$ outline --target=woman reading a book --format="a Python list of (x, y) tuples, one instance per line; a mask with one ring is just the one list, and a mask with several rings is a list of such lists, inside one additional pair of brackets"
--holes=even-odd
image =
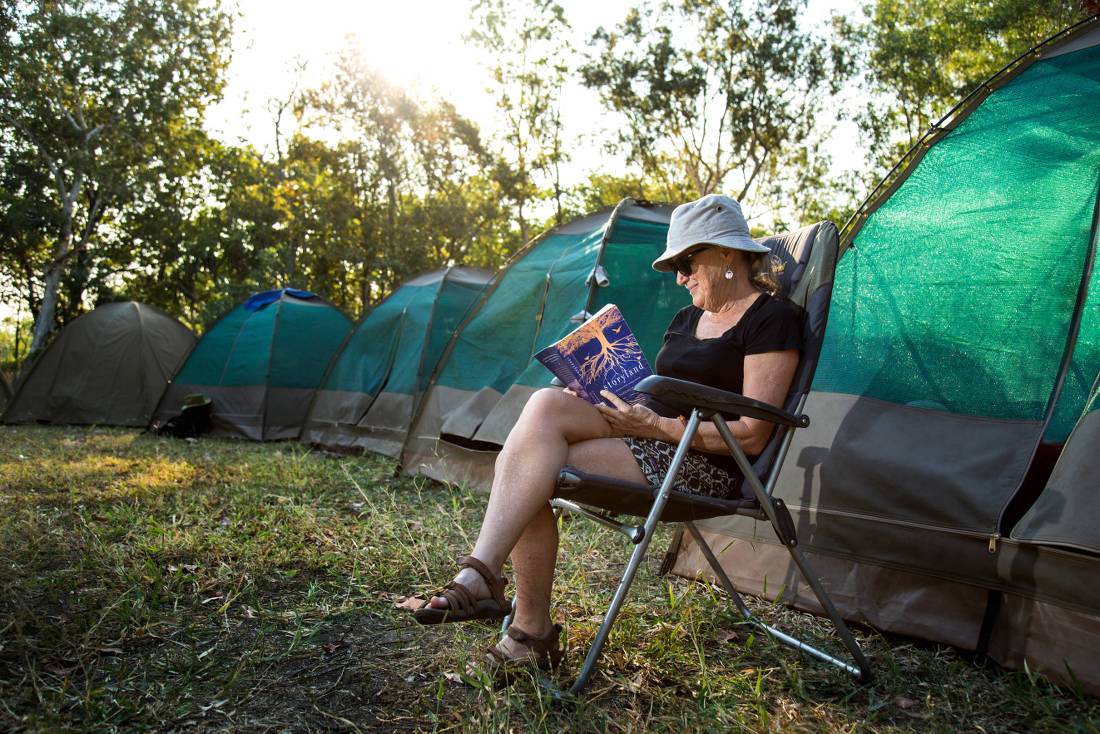
[[(685, 427), (682, 419), (655, 403), (631, 405), (606, 391), (601, 395), (613, 405), (593, 405), (566, 390), (547, 388), (532, 395), (496, 460), (494, 480), (483, 524), (471, 555), (459, 559), (460, 570), (454, 580), (413, 614), (423, 624), (505, 617), (510, 610), (500, 569), (510, 555), (518, 594), (516, 615), (507, 635), (489, 651), (486, 666), (499, 669), (505, 662), (534, 660), (542, 667), (556, 667), (561, 658), (560, 629), (550, 617), (550, 596), (558, 546), (556, 523), (549, 503), (561, 468), (566, 465), (635, 482), (661, 483)], [(672, 214), (665, 253), (652, 264), (657, 271), (676, 272), (677, 283), (688, 289), (693, 303), (674, 317), (655, 362), (656, 374), (700, 383), (782, 406), (798, 363), (801, 340), (800, 315), (794, 306), (774, 296), (778, 288), (775, 260), (767, 248), (753, 241), (738, 202), (725, 196), (710, 195), (676, 208)], [(738, 471), (714, 425), (702, 424), (683, 465), (676, 490), (720, 496), (739, 491)], [(750, 459), (763, 450), (774, 426), (767, 422), (745, 417), (727, 424)]]

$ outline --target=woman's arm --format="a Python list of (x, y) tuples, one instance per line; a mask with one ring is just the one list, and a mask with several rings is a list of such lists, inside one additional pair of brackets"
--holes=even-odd
[[(799, 360), (799, 350), (789, 350), (749, 355), (744, 358), (744, 371), (743, 394), (747, 397), (779, 407), (783, 406)], [(678, 419), (661, 417), (645, 406), (627, 404), (606, 391), (602, 394), (616, 405), (616, 409), (601, 405), (596, 405), (616, 434), (658, 439), (674, 444), (679, 442), (684, 432), (684, 424)], [(742, 417), (736, 421), (727, 421), (727, 425), (747, 455), (759, 454), (764, 448), (771, 434), (773, 423), (749, 417)], [(692, 448), (706, 452), (726, 454), (728, 450), (716, 427), (707, 422), (701, 424), (692, 444)]]

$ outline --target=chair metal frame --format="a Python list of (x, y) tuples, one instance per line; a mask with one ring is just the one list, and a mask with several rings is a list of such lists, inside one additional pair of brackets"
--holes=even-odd
[[(809, 426), (809, 417), (800, 413), (805, 403), (805, 395), (800, 398), (797, 415), (743, 396), (669, 378), (654, 376), (640, 382), (636, 389), (658, 397), (667, 404), (685, 408), (689, 414), (684, 431), (664, 480), (653, 496), (652, 507), (641, 526), (624, 523), (582, 504), (558, 497), (550, 500), (556, 514), (566, 511), (586, 517), (624, 534), (635, 546), (606, 614), (576, 679), (566, 693), (547, 682), (557, 698), (579, 694), (587, 684), (651, 541), (658, 523), (671, 497), (682, 503), (690, 503), (692, 496), (673, 492), (676, 478), (702, 421), (709, 420), (714, 424), (752, 491), (753, 501), (729, 501), (729, 514), (745, 515), (769, 522), (835, 627), (838, 635), (852, 657), (854, 665), (843, 661), (762, 621), (751, 612), (692, 520), (683, 521), (723, 588), (744, 620), (784, 644), (843, 670), (864, 683), (872, 678), (871, 666), (834, 604), (798, 546), (797, 533), (789, 511), (781, 499), (772, 497), (775, 482), (796, 428)], [(725, 421), (723, 412), (750, 416), (777, 423), (785, 430), (766, 485), (762, 483)], [(502, 622), (501, 631), (505, 632), (513, 619), (511, 614)], [(558, 484), (570, 481), (568, 466)]]

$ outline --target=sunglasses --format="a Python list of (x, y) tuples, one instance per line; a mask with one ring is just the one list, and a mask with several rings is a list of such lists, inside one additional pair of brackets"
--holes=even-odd
[(693, 272), (692, 260), (699, 251), (698, 250), (677, 257), (669, 262), (676, 272), (686, 278), (691, 276)]

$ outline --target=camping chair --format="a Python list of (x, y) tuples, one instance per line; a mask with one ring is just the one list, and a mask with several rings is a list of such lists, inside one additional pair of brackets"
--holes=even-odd
[[(671, 378), (649, 376), (635, 387), (689, 417), (668, 473), (660, 487), (595, 475), (567, 466), (561, 471), (552, 504), (556, 512), (566, 511), (590, 518), (627, 536), (635, 546), (620, 583), (579, 674), (568, 693), (576, 694), (585, 687), (659, 522), (683, 522), (744, 620), (785, 644), (842, 669), (864, 682), (871, 678), (869, 663), (799, 548), (796, 527), (782, 500), (771, 495), (795, 429), (809, 425), (809, 417), (802, 414), (822, 343), (838, 247), (837, 227), (824, 222), (790, 233), (763, 240), (786, 265), (781, 277), (781, 293), (805, 310), (803, 351), (784, 410), (736, 394)], [(856, 665), (851, 665), (767, 625), (752, 614), (695, 525), (696, 520), (729, 515), (742, 515), (768, 521), (824, 608)], [(752, 495), (741, 499), (720, 499), (672, 491), (675, 477), (702, 420), (712, 420), (739, 467)], [(722, 418), (742, 415), (772, 422), (777, 426), (764, 450), (752, 466)], [(629, 525), (593, 508), (646, 518), (642, 525)], [(511, 617), (505, 619), (502, 631), (510, 624)]]

